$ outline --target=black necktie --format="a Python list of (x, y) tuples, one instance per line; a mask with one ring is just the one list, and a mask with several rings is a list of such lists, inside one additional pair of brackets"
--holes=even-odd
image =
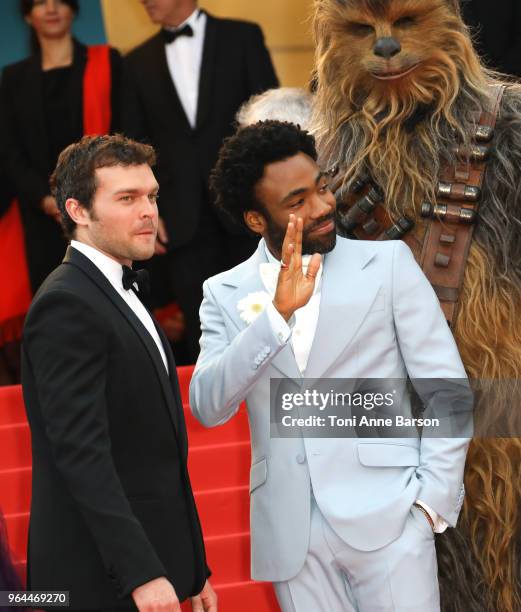
[(141, 269), (136, 271), (125, 265), (122, 267), (123, 273), (122, 280), (123, 288), (126, 290), (132, 289), (135, 282), (138, 285), (140, 294), (148, 294), (150, 290), (149, 276), (148, 271)]
[(162, 34), (165, 44), (169, 44), (175, 41), (179, 36), (185, 36), (192, 37), (194, 33), (192, 28), (189, 24), (185, 24), (182, 28), (175, 30), (171, 30), (163, 29), (161, 30)]

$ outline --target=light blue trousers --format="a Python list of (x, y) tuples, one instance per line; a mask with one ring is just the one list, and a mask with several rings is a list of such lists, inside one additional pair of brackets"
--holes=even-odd
[(276, 595), (283, 612), (440, 612), (439, 591), (437, 576), (437, 565), (433, 532), (425, 516), (415, 506), (411, 509), (401, 536), (383, 548), (368, 552), (356, 550), (344, 542), (333, 530), (323, 516), (312, 494), (312, 504), (310, 545), (305, 563), (301, 571), (290, 581), (274, 583)]

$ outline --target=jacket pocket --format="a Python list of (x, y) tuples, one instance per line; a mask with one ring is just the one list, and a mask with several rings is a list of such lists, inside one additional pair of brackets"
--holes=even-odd
[(250, 494), (257, 488), (265, 482), (267, 478), (267, 463), (266, 458), (263, 458), (251, 466), (250, 473), (250, 486), (249, 490)]
[(361, 464), (368, 467), (391, 466), (396, 467), (415, 466), (419, 466), (419, 449), (416, 447), (402, 444), (384, 443), (362, 443), (358, 445), (358, 455)]

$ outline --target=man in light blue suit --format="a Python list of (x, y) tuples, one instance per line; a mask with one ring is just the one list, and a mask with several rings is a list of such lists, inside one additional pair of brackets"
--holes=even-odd
[(205, 282), (201, 312), (201, 351), (191, 383), (190, 400), (194, 415), (207, 427), (223, 424), (235, 415), (241, 402), (246, 399), (251, 432), (252, 462), (250, 477), (252, 556), (252, 578), (273, 582), (283, 612), (398, 611), (436, 612), (440, 609), (434, 534), (455, 526), (464, 496), (462, 480), (468, 439), (461, 437), (356, 438), (278, 437), (270, 436), (270, 379), (431, 379), (453, 379), (465, 387), (466, 375), (453, 339), (432, 288), (403, 242), (358, 242), (335, 236), (335, 200), (328, 186), (328, 175), (318, 169), (313, 137), (291, 124), (267, 121), (242, 129), (224, 144), (212, 181), (220, 206), (263, 238), (253, 256), (242, 264)]

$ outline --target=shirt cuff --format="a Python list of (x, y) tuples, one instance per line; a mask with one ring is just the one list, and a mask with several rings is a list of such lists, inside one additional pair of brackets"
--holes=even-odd
[(448, 524), (442, 517), (426, 504), (420, 500), (416, 500), (416, 504), (417, 504), (426, 510), (432, 519), (434, 526), (434, 533), (442, 533), (448, 528)]
[(266, 310), (273, 333), (281, 344), (286, 344), (291, 336), (292, 328), (295, 323), (293, 315), (288, 323), (277, 310), (271, 301), (267, 306)]

